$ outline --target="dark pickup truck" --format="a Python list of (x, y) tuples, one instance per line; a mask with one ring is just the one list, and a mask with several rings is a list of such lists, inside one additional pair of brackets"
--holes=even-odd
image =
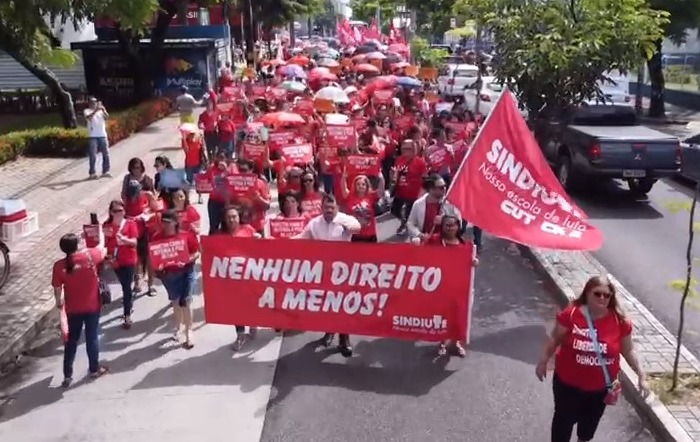
[(632, 193), (642, 195), (648, 193), (659, 178), (674, 176), (679, 172), (681, 161), (681, 147), (678, 138), (639, 125), (633, 107), (624, 105), (591, 104), (578, 106), (551, 122), (544, 139), (540, 137), (539, 142), (550, 165), (555, 168), (556, 175), (565, 189), (572, 190), (583, 187), (587, 180), (595, 178), (613, 178), (626, 180)]

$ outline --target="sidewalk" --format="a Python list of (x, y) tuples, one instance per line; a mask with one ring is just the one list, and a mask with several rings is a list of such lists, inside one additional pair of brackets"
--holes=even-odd
[[(653, 315), (650, 311), (616, 280), (613, 275), (608, 275), (616, 288), (626, 313), (631, 319), (634, 325), (633, 337), (639, 361), (647, 375), (672, 373), (677, 339)], [(621, 378), (628, 400), (634, 404), (640, 414), (648, 419), (664, 441), (676, 441), (681, 442), (700, 441), (700, 407), (695, 406), (673, 405), (667, 406), (652, 394), (646, 401), (636, 390), (637, 376), (623, 359)], [(548, 277), (563, 302), (568, 302), (578, 296), (579, 292), (590, 277), (608, 273), (604, 267), (588, 252), (563, 252), (547, 250), (529, 249), (522, 247), (521, 250), (534, 259), (535, 263)], [(679, 368), (682, 374), (700, 374), (700, 361), (683, 346)]]
[(115, 145), (110, 151), (113, 178), (87, 181), (88, 159), (51, 159), (25, 158), (0, 166), (0, 198), (23, 198), (30, 212), (38, 212), (40, 231), (9, 245), (12, 264), (12, 272), (9, 281), (0, 294), (0, 368), (15, 360), (32, 340), (56, 314), (50, 282), (51, 266), (62, 255), (57, 244), (64, 233), (81, 231), (82, 225), (89, 222), (89, 213), (95, 211), (102, 217), (106, 212), (109, 201), (119, 196), (123, 176), (126, 172), (128, 160), (133, 157), (140, 157), (144, 162), (149, 173), (153, 175), (152, 164), (157, 155), (168, 155), (176, 165), (181, 162), (183, 155), (179, 146), (177, 128), (179, 121), (177, 116), (170, 116), (151, 125), (141, 132)]

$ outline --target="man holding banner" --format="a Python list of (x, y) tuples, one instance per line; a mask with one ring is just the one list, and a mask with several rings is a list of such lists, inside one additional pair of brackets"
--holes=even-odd
[[(326, 241), (335, 241), (350, 242), (353, 234), (359, 233), (362, 227), (360, 222), (354, 217), (346, 214), (339, 211), (338, 203), (334, 196), (328, 194), (323, 197), (322, 204), (323, 213), (309, 221), (302, 233), (296, 236), (297, 239), (308, 239)], [(348, 334), (340, 334), (338, 348), (341, 354), (347, 358), (351, 357), (353, 352)], [(334, 337), (334, 333), (326, 333), (320, 341), (326, 347), (330, 347)]]

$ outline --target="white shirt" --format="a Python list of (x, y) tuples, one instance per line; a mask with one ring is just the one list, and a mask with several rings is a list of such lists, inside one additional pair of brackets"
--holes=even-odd
[[(86, 118), (89, 135), (90, 138), (107, 138), (106, 123), (106, 118), (104, 112), (100, 110), (95, 111), (89, 108), (84, 110), (84, 114)], [(87, 117), (94, 112), (95, 112), (90, 119)]]
[(342, 241), (349, 242), (353, 234), (359, 232), (361, 225), (359, 221), (354, 217), (341, 212), (338, 212), (333, 221), (329, 223), (324, 219), (323, 215), (319, 215), (308, 222), (305, 228), (296, 238), (305, 239), (309, 239), (327, 241)]

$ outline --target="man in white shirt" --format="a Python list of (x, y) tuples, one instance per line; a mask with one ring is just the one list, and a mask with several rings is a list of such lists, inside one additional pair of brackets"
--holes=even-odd
[[(323, 197), (322, 204), (323, 213), (309, 221), (303, 231), (294, 238), (327, 241), (335, 241), (350, 242), (353, 234), (359, 233), (361, 226), (360, 222), (354, 217), (339, 211), (336, 198), (332, 195), (327, 194)], [(345, 357), (352, 357), (352, 348), (348, 334), (340, 334), (338, 348), (341, 354)], [(331, 345), (334, 337), (334, 333), (326, 333), (321, 340), (322, 344), (327, 347)]]
[(89, 98), (89, 107), (84, 110), (84, 114), (87, 124), (89, 136), (88, 145), (89, 167), (89, 179), (97, 179), (96, 168), (97, 153), (99, 152), (102, 157), (102, 177), (109, 177), (110, 163), (108, 140), (106, 125), (106, 120), (110, 117), (103, 104), (94, 97)]

